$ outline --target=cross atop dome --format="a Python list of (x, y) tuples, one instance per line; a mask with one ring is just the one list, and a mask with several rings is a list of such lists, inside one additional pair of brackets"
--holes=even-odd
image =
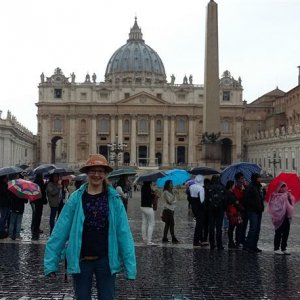
[(137, 17), (135, 17), (135, 21), (133, 26), (130, 31), (129, 36), (128, 42), (129, 41), (140, 41), (144, 42), (143, 37), (142, 39), (143, 35), (143, 33), (142, 35), (141, 29), (138, 25), (137, 21)]

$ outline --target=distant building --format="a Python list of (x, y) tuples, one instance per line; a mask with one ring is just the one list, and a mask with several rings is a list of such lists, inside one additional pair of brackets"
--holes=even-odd
[(277, 88), (274, 90), (260, 97), (252, 103), (246, 105), (244, 116), (243, 141), (245, 157), (248, 160), (261, 165), (262, 169), (276, 176), (280, 171), (300, 173), (300, 78), (299, 72), (298, 85), (286, 93)]
[[(46, 77), (42, 74), (39, 86), (38, 117), (38, 160), (42, 163), (53, 162), (62, 163), (75, 168), (82, 164), (90, 153), (101, 153), (110, 158), (108, 143), (123, 143), (128, 144), (119, 158), (120, 165), (143, 166), (155, 167), (192, 166), (204, 164), (201, 158), (203, 131), (203, 109), (204, 87), (193, 82), (193, 76), (189, 75), (179, 79), (172, 75), (168, 81), (163, 62), (156, 51), (144, 42), (141, 29), (135, 20), (134, 26), (130, 29), (128, 42), (115, 51), (107, 65), (104, 82), (97, 81), (96, 74), (87, 74), (84, 80), (77, 80), (74, 73), (66, 77), (61, 69), (57, 68), (52, 76)], [(225, 71), (220, 80), (220, 139), (222, 143), (222, 153), (221, 164), (224, 166), (242, 159), (242, 127), (244, 106), (243, 101), (241, 79), (235, 80), (229, 71)], [(209, 118), (215, 118), (212, 114)]]
[(36, 157), (36, 143), (35, 136), (30, 131), (20, 124), (14, 116), (8, 110), (6, 118), (2, 118), (2, 111), (0, 111), (0, 167), (13, 166), (19, 164), (27, 164), (32, 167), (35, 163)]

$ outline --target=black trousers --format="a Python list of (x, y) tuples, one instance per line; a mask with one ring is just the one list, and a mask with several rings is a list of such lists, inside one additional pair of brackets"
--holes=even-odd
[(166, 239), (167, 239), (169, 229), (172, 239), (175, 239), (174, 228), (175, 223), (174, 220), (174, 211), (173, 211), (169, 209), (164, 209), (163, 214), (165, 218), (165, 225), (163, 234), (163, 238)]
[(194, 243), (205, 242), (207, 241), (208, 233), (208, 213), (206, 212), (203, 204), (201, 204), (200, 199), (191, 197), (190, 200), (192, 211), (196, 220), (196, 222), (193, 241)]
[(290, 222), (288, 218), (286, 216), (285, 219), (282, 224), (279, 228), (275, 230), (274, 243), (274, 250), (279, 250), (280, 247), (282, 251), (285, 251), (287, 247), (287, 242), (290, 230)]
[(209, 214), (209, 239), (210, 247), (211, 249), (215, 248), (215, 241), (217, 245), (217, 246), (220, 250), (223, 246), (222, 241), (222, 227), (223, 225), (224, 211), (222, 210), (218, 211), (211, 211)]

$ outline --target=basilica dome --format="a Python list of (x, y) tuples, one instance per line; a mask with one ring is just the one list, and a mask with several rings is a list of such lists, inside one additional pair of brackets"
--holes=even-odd
[(166, 82), (166, 76), (163, 63), (157, 52), (153, 50), (150, 46), (146, 45), (142, 37), (141, 28), (137, 25), (137, 20), (135, 17), (135, 22), (129, 33), (129, 38), (126, 44), (120, 47), (112, 56), (109, 61), (106, 69), (105, 78), (106, 82), (121, 82), (150, 83), (162, 83)]

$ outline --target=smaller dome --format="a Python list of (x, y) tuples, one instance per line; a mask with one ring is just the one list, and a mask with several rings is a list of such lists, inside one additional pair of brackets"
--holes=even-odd
[(153, 50), (150, 46), (146, 45), (142, 37), (143, 36), (140, 28), (137, 23), (137, 18), (135, 18), (135, 22), (129, 33), (129, 38), (126, 44), (121, 47), (113, 54), (108, 63), (105, 75), (105, 80), (108, 81), (137, 82), (157, 82), (161, 83), (166, 82), (166, 76), (163, 63), (157, 52)]

